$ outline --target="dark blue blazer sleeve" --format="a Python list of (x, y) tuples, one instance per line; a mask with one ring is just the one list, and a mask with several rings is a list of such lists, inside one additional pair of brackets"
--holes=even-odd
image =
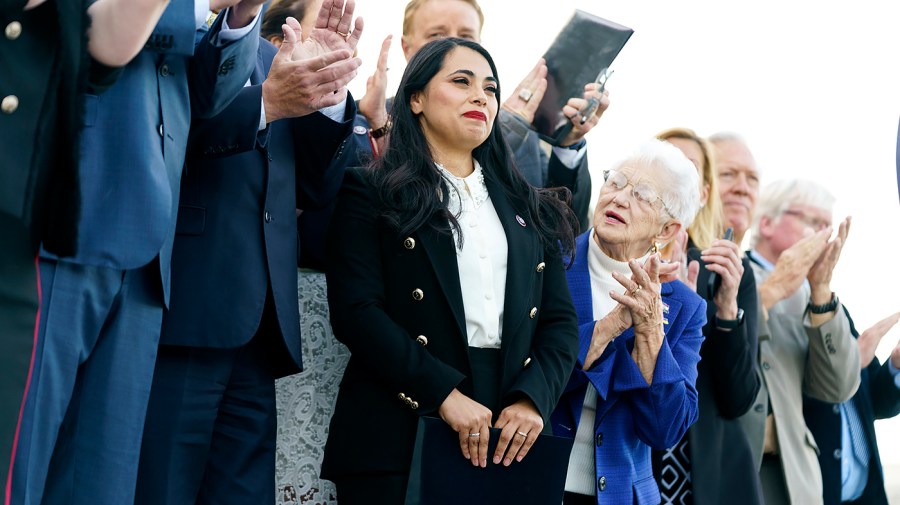
[[(704, 330), (706, 339), (701, 350), (701, 357), (706, 362), (701, 365), (708, 367), (712, 374), (712, 383), (715, 400), (720, 415), (728, 419), (734, 419), (746, 413), (753, 405), (761, 385), (761, 380), (756, 371), (758, 340), (756, 328), (758, 309), (758, 300), (754, 275), (748, 260), (744, 258), (744, 273), (741, 279), (738, 295), (738, 306), (744, 310), (744, 323), (739, 327), (729, 332), (718, 329), (715, 323), (717, 308), (712, 300), (708, 300), (708, 320)], [(705, 286), (710, 273), (703, 265), (698, 280), (698, 286)]]
[(900, 414), (900, 389), (895, 384), (893, 375), (890, 372), (888, 360), (881, 365), (876, 357), (868, 367), (869, 381), (868, 385), (875, 419), (884, 419), (893, 417)]

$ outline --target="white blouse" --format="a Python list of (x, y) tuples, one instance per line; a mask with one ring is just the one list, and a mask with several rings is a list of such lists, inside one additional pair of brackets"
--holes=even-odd
[(457, 217), (462, 235), (462, 241), (454, 229), (459, 276), (466, 323), (467, 339), (470, 346), (484, 348), (500, 348), (501, 340), (507, 270), (508, 246), (504, 229), (493, 205), (485, 183), (482, 168), (477, 161), (473, 159), (475, 168), (472, 174), (464, 178), (457, 177), (438, 164), (438, 168), (448, 182), (448, 210)]

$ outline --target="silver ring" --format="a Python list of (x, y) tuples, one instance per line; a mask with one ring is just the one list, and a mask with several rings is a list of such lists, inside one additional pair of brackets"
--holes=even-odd
[(518, 96), (522, 100), (527, 103), (532, 97), (533, 96), (533, 92), (531, 90), (527, 89), (523, 89), (519, 91)]
[(527, 434), (520, 431), (517, 431), (516, 434), (521, 436), (527, 438)]
[(480, 433), (476, 432), (477, 433), (469, 433), (467, 437), (474, 438), (480, 437)]

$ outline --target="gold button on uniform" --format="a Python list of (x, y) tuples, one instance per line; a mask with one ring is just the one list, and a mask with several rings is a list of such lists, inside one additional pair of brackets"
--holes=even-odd
[(536, 307), (534, 307), (530, 310), (529, 315), (531, 319), (532, 317), (532, 319), (536, 317), (538, 311)]
[(19, 100), (17, 96), (13, 95), (9, 95), (0, 100), (0, 110), (6, 114), (10, 114), (14, 113), (17, 109), (19, 104)]
[(421, 301), (424, 297), (424, 292), (420, 289), (416, 288), (412, 293), (412, 298), (417, 301)]
[(415, 410), (416, 409), (417, 409), (419, 405), (417, 401), (413, 401), (410, 403), (410, 407)]
[(398, 399), (399, 399), (404, 402), (407, 401), (407, 396), (403, 393), (402, 392), (398, 394)]
[(416, 245), (416, 240), (411, 237), (407, 237), (404, 241), (403, 245), (406, 249), (410, 250), (414, 249)]
[(4, 31), (5, 35), (8, 40), (15, 40), (21, 35), (22, 31), (22, 26), (20, 22), (16, 21), (12, 21), (6, 26)]
[(545, 269), (545, 265), (546, 266), (544, 262), (540, 262), (536, 267), (536, 272), (540, 273)]
[(419, 335), (416, 339), (416, 341), (420, 344), (427, 347), (428, 341), (427, 337), (423, 335)]

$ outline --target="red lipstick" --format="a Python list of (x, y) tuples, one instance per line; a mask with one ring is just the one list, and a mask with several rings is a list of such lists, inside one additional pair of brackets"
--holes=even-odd
[(487, 116), (482, 112), (473, 110), (465, 113), (464, 112), (463, 116), (469, 118), (476, 119), (487, 122)]

